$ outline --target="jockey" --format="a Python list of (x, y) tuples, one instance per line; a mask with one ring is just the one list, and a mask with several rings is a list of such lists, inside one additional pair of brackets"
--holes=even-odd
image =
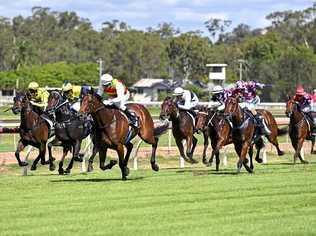
[(49, 92), (44, 88), (40, 88), (38, 83), (36, 82), (30, 82), (28, 86), (28, 91), (30, 95), (31, 99), (30, 103), (34, 106), (38, 108), (36, 111), (43, 119), (47, 121), (50, 126), (51, 130), (53, 127), (53, 123), (48, 117), (48, 116), (43, 113), (45, 111), (46, 107), (48, 104)]
[(30, 82), (28, 86), (28, 91), (30, 95), (31, 99), (31, 104), (42, 109), (39, 110), (45, 110), (46, 106), (48, 105), (48, 101), (49, 93), (45, 88), (40, 88), (38, 83), (36, 82)]
[(309, 119), (312, 127), (311, 128), (311, 134), (315, 136), (316, 134), (316, 118), (313, 118), (312, 112), (312, 99), (313, 99), (311, 95), (305, 92), (303, 87), (299, 87), (296, 89), (296, 93), (294, 97), (294, 101), (298, 102), (301, 110)]
[(223, 111), (225, 107), (225, 103), (227, 98), (230, 96), (231, 96), (231, 92), (229, 89), (225, 89), (221, 86), (220, 85), (216, 85), (212, 90), (212, 94), (213, 94), (211, 98), (211, 102), (215, 102), (216, 103), (215, 105), (210, 103), (209, 107), (212, 107), (217, 108), (218, 111)]
[(139, 125), (138, 118), (135, 113), (127, 108), (125, 104), (128, 99), (129, 99), (130, 95), (130, 93), (121, 80), (115, 79), (109, 74), (103, 74), (101, 77), (101, 81), (103, 88), (103, 92), (108, 95), (109, 99), (102, 102), (106, 105), (113, 105), (124, 112), (128, 119), (129, 123), (130, 124), (135, 128), (139, 128)]
[(242, 99), (241, 107), (250, 111), (254, 117), (258, 126), (260, 130), (261, 135), (269, 135), (272, 133), (271, 132), (267, 126), (264, 119), (260, 114), (256, 112), (256, 105), (260, 103), (260, 99), (257, 95), (257, 89), (262, 89), (267, 85), (251, 81), (246, 82), (244, 81), (240, 80), (236, 82), (235, 87), (232, 92), (233, 95), (240, 95)]
[(183, 88), (179, 87), (178, 87), (174, 89), (173, 95), (176, 96), (176, 103), (178, 108), (184, 110), (188, 111), (194, 115), (194, 116), (196, 115), (194, 110), (193, 109), (198, 105), (199, 101), (199, 100), (196, 94), (188, 90), (184, 90)]
[(63, 95), (66, 97), (71, 105), (70, 106), (73, 111), (78, 112), (79, 112), (80, 106), (80, 101), (84, 95), (88, 94), (88, 93), (91, 89), (91, 87), (89, 86), (75, 86), (68, 82), (65, 82), (62, 86)]

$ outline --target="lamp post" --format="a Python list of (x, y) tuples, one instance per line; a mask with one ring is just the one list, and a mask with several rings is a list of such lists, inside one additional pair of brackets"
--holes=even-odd
[(102, 88), (101, 77), (103, 73), (103, 61), (101, 57), (97, 62), (99, 63), (99, 81), (98, 92), (96, 92), (100, 95), (102, 95)]
[(242, 80), (242, 76), (243, 64), (246, 64), (247, 61), (243, 59), (238, 59), (237, 61), (239, 64), (239, 79)]

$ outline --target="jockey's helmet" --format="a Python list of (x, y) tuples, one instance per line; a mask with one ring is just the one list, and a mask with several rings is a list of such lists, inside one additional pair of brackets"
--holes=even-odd
[(39, 88), (39, 84), (36, 82), (31, 82), (30, 84), (29, 82), (28, 89), (31, 90), (37, 90)]
[(101, 82), (103, 86), (109, 85), (113, 79), (113, 77), (109, 74), (103, 74), (101, 77)]
[(304, 88), (300, 86), (301, 87), (297, 87), (296, 91), (296, 95), (299, 95), (300, 96), (305, 94)]
[(36, 82), (31, 82), (30, 84), (29, 82), (28, 89), (32, 97), (35, 96), (36, 96), (38, 88), (39, 88), (39, 84)]
[(245, 88), (244, 87), (244, 81), (242, 80), (240, 80), (236, 82), (236, 88), (241, 89)]
[(178, 87), (174, 89), (173, 94), (174, 96), (178, 96), (183, 95), (184, 91), (184, 89), (180, 87)]
[(62, 91), (65, 92), (69, 91), (73, 89), (72, 84), (68, 82), (65, 82), (62, 86)]
[(213, 94), (217, 94), (223, 92), (224, 90), (222, 86), (218, 85), (217, 85), (213, 87), (212, 92)]

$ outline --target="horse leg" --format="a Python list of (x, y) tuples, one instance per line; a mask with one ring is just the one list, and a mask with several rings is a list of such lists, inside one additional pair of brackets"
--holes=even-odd
[(203, 151), (202, 160), (203, 164), (207, 165), (208, 163), (206, 156), (206, 152), (209, 144), (208, 136), (208, 132), (207, 130), (203, 132), (204, 142), (204, 147)]
[(122, 144), (118, 144), (117, 147), (117, 151), (116, 149), (119, 159), (119, 164), (121, 171), (122, 176), (122, 180), (126, 180), (127, 178), (126, 179), (127, 174), (126, 171), (126, 167), (124, 159), (124, 146)]
[(156, 151), (158, 143), (158, 139), (159, 141), (158, 137), (155, 137), (155, 143), (153, 144), (152, 145), (151, 163), (152, 170), (157, 171), (159, 171), (159, 167), (157, 163), (156, 162)]
[(82, 160), (79, 156), (79, 154), (81, 146), (81, 140), (76, 140), (73, 145), (72, 147), (73, 149), (73, 154), (68, 166), (65, 171), (66, 174), (70, 174), (71, 172), (72, 167), (73, 169), (73, 164), (75, 160), (77, 160), (81, 162), (82, 162)]
[(298, 143), (295, 155), (297, 156), (295, 157), (299, 157), (299, 158), (301, 162), (301, 163), (306, 164), (308, 164), (308, 161), (304, 160), (301, 155), (301, 150), (303, 146), (304, 139), (301, 138), (298, 142)]
[(49, 169), (50, 171), (54, 171), (56, 167), (55, 166), (53, 162), (55, 161), (55, 159), (52, 154), (52, 147), (54, 146), (61, 145), (61, 143), (56, 137), (55, 139), (48, 143), (47, 147), (48, 147), (49, 158), (50, 164)]
[(133, 144), (130, 142), (129, 142), (124, 145), (126, 148), (126, 152), (124, 160), (125, 168), (125, 170), (124, 170), (127, 177), (129, 175), (129, 171), (128, 164), (129, 158), (133, 148)]
[(269, 142), (274, 145), (277, 150), (278, 156), (280, 156), (284, 155), (284, 151), (280, 150), (278, 141), (277, 136), (276, 134), (273, 134), (273, 132), (268, 136), (267, 137)]
[[(42, 144), (38, 144), (40, 145), (36, 145), (36, 149), (37, 148), (39, 149), (39, 153), (38, 155), (33, 162), (31, 167), (30, 169), (31, 171), (35, 171), (37, 169), (37, 165), (40, 159), (41, 161), (42, 159)], [(46, 146), (45, 147), (46, 149)], [(45, 162), (45, 159), (44, 160)]]
[(63, 145), (63, 154), (61, 159), (59, 163), (59, 167), (58, 172), (61, 176), (62, 175), (64, 174), (63, 163), (65, 158), (67, 154), (70, 149), (70, 148), (65, 145), (64, 147)]
[[(262, 163), (263, 161), (260, 157), (260, 151), (264, 145), (263, 140), (261, 137), (255, 144), (257, 150), (255, 159), (257, 162), (258, 163)], [(253, 153), (253, 150), (252, 151)]]
[(94, 143), (93, 147), (92, 154), (89, 159), (88, 161), (88, 165), (87, 172), (92, 172), (93, 170), (93, 162), (96, 155), (98, 151), (98, 149), (96, 145)]
[(25, 143), (20, 139), (18, 143), (17, 148), (15, 154), (15, 156), (18, 162), (19, 166), (27, 166), (28, 164), (27, 162), (23, 161), (21, 161), (20, 156), (20, 152), (25, 148), (26, 144), (27, 143)]
[(253, 145), (250, 145), (248, 152), (248, 153), (250, 160), (250, 169), (254, 170), (252, 169), (254, 169), (253, 160)]
[(219, 155), (219, 151), (218, 151), (215, 156), (216, 156), (216, 171), (219, 171), (220, 159)]
[(186, 140), (187, 141), (187, 145), (186, 154), (192, 164), (194, 163), (198, 163), (198, 161), (196, 161), (193, 157), (194, 150), (196, 146), (197, 142), (197, 140), (193, 134), (192, 136), (188, 136)]
[(315, 140), (316, 139), (314, 135), (312, 139), (311, 142), (312, 140), (311, 149), (311, 154), (316, 154), (316, 150), (314, 150)]
[(179, 150), (180, 154), (180, 155), (186, 162), (190, 162), (191, 163), (189, 159), (188, 160), (184, 153), (184, 149), (182, 141), (180, 138), (177, 138), (175, 137), (176, 144)]

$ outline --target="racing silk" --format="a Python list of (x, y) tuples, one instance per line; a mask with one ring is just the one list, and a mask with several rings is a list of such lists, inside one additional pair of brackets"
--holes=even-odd
[(258, 103), (260, 100), (257, 95), (257, 89), (262, 89), (266, 86), (264, 84), (258, 83), (254, 81), (244, 82), (238, 81), (238, 85), (237, 82), (235, 88), (232, 89), (232, 95), (235, 96), (240, 95), (245, 103)]
[(199, 100), (196, 94), (188, 90), (184, 90), (184, 92), (182, 96), (180, 101), (177, 102), (178, 109), (179, 108), (185, 110), (189, 110), (197, 106), (199, 101)]
[(232, 91), (229, 89), (224, 89), (224, 91), (220, 93), (216, 94), (214, 94), (211, 98), (211, 100), (208, 106), (209, 107), (213, 109), (215, 108), (216, 109), (220, 111), (223, 111), (225, 108), (225, 103), (228, 97), (232, 95)]
[(310, 94), (306, 93), (302, 96), (299, 96), (295, 95), (294, 97), (294, 101), (298, 102), (300, 107), (303, 112), (307, 113), (311, 111), (312, 109), (312, 96)]
[(38, 107), (43, 107), (43, 108), (47, 106), (48, 105), (48, 101), (49, 93), (45, 88), (38, 88), (37, 91), (37, 95), (33, 98), (31, 100), (31, 104)]
[(211, 97), (211, 101), (215, 102), (219, 102), (221, 104), (225, 104), (226, 101), (228, 97), (232, 95), (232, 91), (228, 89), (224, 89), (224, 91), (220, 93), (216, 94), (215, 94)]
[(70, 98), (67, 99), (72, 103), (78, 102), (79, 100), (91, 90), (91, 87), (89, 86), (72, 86), (72, 94)]
[[(124, 96), (127, 92), (128, 91), (126, 87), (120, 80), (114, 79), (111, 81), (111, 85), (106, 87), (104, 90), (104, 93), (108, 95), (108, 96), (112, 98), (113, 99), (111, 99), (114, 103), (116, 98)], [(121, 99), (117, 99), (118, 102)]]

